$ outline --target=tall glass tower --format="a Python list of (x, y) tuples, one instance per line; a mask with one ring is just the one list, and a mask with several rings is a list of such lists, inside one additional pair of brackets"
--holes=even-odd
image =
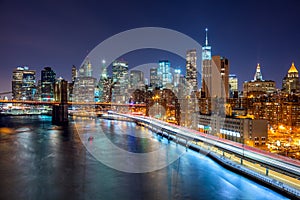
[(45, 67), (41, 72), (41, 97), (42, 101), (53, 101), (54, 99), (53, 88), (53, 84), (55, 83), (56, 73), (50, 68), (52, 67)]
[(36, 72), (33, 70), (28, 70), (30, 69), (26, 66), (22, 66), (24, 67), (17, 67), (13, 72), (12, 85), (12, 89), (13, 99), (18, 100), (33, 100), (36, 91), (36, 87), (35, 85), (36, 81), (35, 76)]
[(129, 83), (128, 66), (128, 62), (121, 60), (117, 60), (113, 62), (112, 67), (112, 71), (113, 75), (112, 76), (114, 85), (113, 90), (112, 101), (115, 102), (120, 103), (124, 103), (128, 102), (128, 96), (127, 98)]
[(197, 69), (196, 60), (197, 62), (196, 50), (194, 49), (187, 51), (186, 60), (186, 79), (190, 84), (195, 92), (198, 88), (197, 73)]
[(212, 62), (211, 51), (211, 47), (208, 42), (208, 30), (206, 27), (205, 32), (205, 44), (202, 48), (202, 83), (201, 96), (206, 98), (210, 97), (210, 93), (212, 90)]
[(167, 60), (161, 60), (160, 62), (159, 60), (159, 65), (157, 69), (157, 73), (159, 80), (159, 87), (163, 87), (163, 88), (165, 87), (167, 83), (172, 83), (172, 79), (171, 66), (170, 62)]

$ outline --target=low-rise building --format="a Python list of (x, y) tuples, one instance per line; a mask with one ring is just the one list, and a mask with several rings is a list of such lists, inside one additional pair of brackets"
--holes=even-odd
[(248, 118), (239, 118), (223, 117), (219, 115), (199, 115), (199, 120), (198, 127), (200, 131), (209, 134), (214, 135), (226, 139), (241, 143), (244, 143), (250, 146), (256, 146), (265, 145), (268, 137), (268, 124), (267, 120), (260, 120)]

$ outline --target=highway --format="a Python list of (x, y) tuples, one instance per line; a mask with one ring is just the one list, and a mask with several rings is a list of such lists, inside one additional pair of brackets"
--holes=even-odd
[(242, 144), (230, 141), (210, 135), (205, 134), (194, 130), (189, 129), (151, 118), (142, 116), (135, 116), (127, 114), (111, 113), (114, 114), (119, 115), (130, 118), (149, 124), (154, 127), (159, 128), (163, 131), (168, 132), (172, 135), (190, 139), (190, 141), (201, 141), (213, 147), (225, 150), (226, 152), (230, 152), (244, 159), (252, 161), (261, 165), (269, 168), (284, 174), (291, 176), (296, 179), (300, 180), (300, 162), (292, 159), (277, 156), (273, 156), (260, 150), (246, 146), (247, 145), (243, 146)]

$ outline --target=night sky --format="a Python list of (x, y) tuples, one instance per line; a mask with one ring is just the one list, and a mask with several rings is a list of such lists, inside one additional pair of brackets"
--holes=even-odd
[[(58, 75), (70, 81), (72, 64), (79, 67), (83, 60), (91, 50), (101, 42), (114, 34), (134, 28), (143, 27), (162, 27), (172, 29), (183, 33), (197, 40), (200, 44), (204, 44), (204, 29), (208, 26), (210, 43), (212, 47), (213, 55), (221, 55), (227, 57), (230, 62), (230, 73), (237, 74), (240, 84), (244, 81), (253, 79), (256, 64), (261, 63), (263, 78), (276, 81), (277, 87), (281, 88), (282, 79), (286, 74), (292, 62), (295, 62), (296, 67), (300, 70), (300, 1), (295, 0), (279, 1), (274, 0), (250, 1), (230, 0), (214, 1), (210, 0), (204, 1), (85, 1), (60, 1), (56, 0), (46, 1), (6, 1), (0, 0), (0, 67), (1, 71), (0, 80), (0, 92), (11, 90), (11, 82), (12, 72), (16, 66), (25, 65), (37, 71), (37, 79), (40, 79), (40, 71), (46, 66), (51, 66)], [(156, 62), (160, 59), (169, 59), (173, 66), (185, 66), (184, 62), (156, 52), (156, 54), (144, 56), (139, 53), (135, 56), (123, 57), (128, 60), (131, 67), (144, 62)]]

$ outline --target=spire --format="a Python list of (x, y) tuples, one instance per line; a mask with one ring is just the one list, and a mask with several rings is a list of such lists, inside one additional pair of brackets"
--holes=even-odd
[(293, 61), (292, 64), (289, 70), (288, 69), (288, 73), (298, 73), (298, 71), (295, 66)]
[(208, 46), (208, 28), (205, 28), (206, 35), (205, 42), (205, 46)]
[(102, 66), (103, 64), (102, 69), (103, 69), (102, 72), (101, 77), (102, 79), (106, 79), (107, 77), (107, 69), (105, 63), (106, 65), (106, 62), (103, 58), (102, 62)]
[(202, 46), (202, 60), (211, 60), (211, 46), (209, 46), (208, 39), (208, 28), (205, 28), (205, 35), (206, 33), (205, 40), (205, 44), (206, 45)]
[(260, 68), (260, 64), (258, 63), (256, 68), (256, 72), (254, 78), (255, 81), (259, 81), (257, 80), (261, 81), (264, 80), (262, 78), (262, 74)]

